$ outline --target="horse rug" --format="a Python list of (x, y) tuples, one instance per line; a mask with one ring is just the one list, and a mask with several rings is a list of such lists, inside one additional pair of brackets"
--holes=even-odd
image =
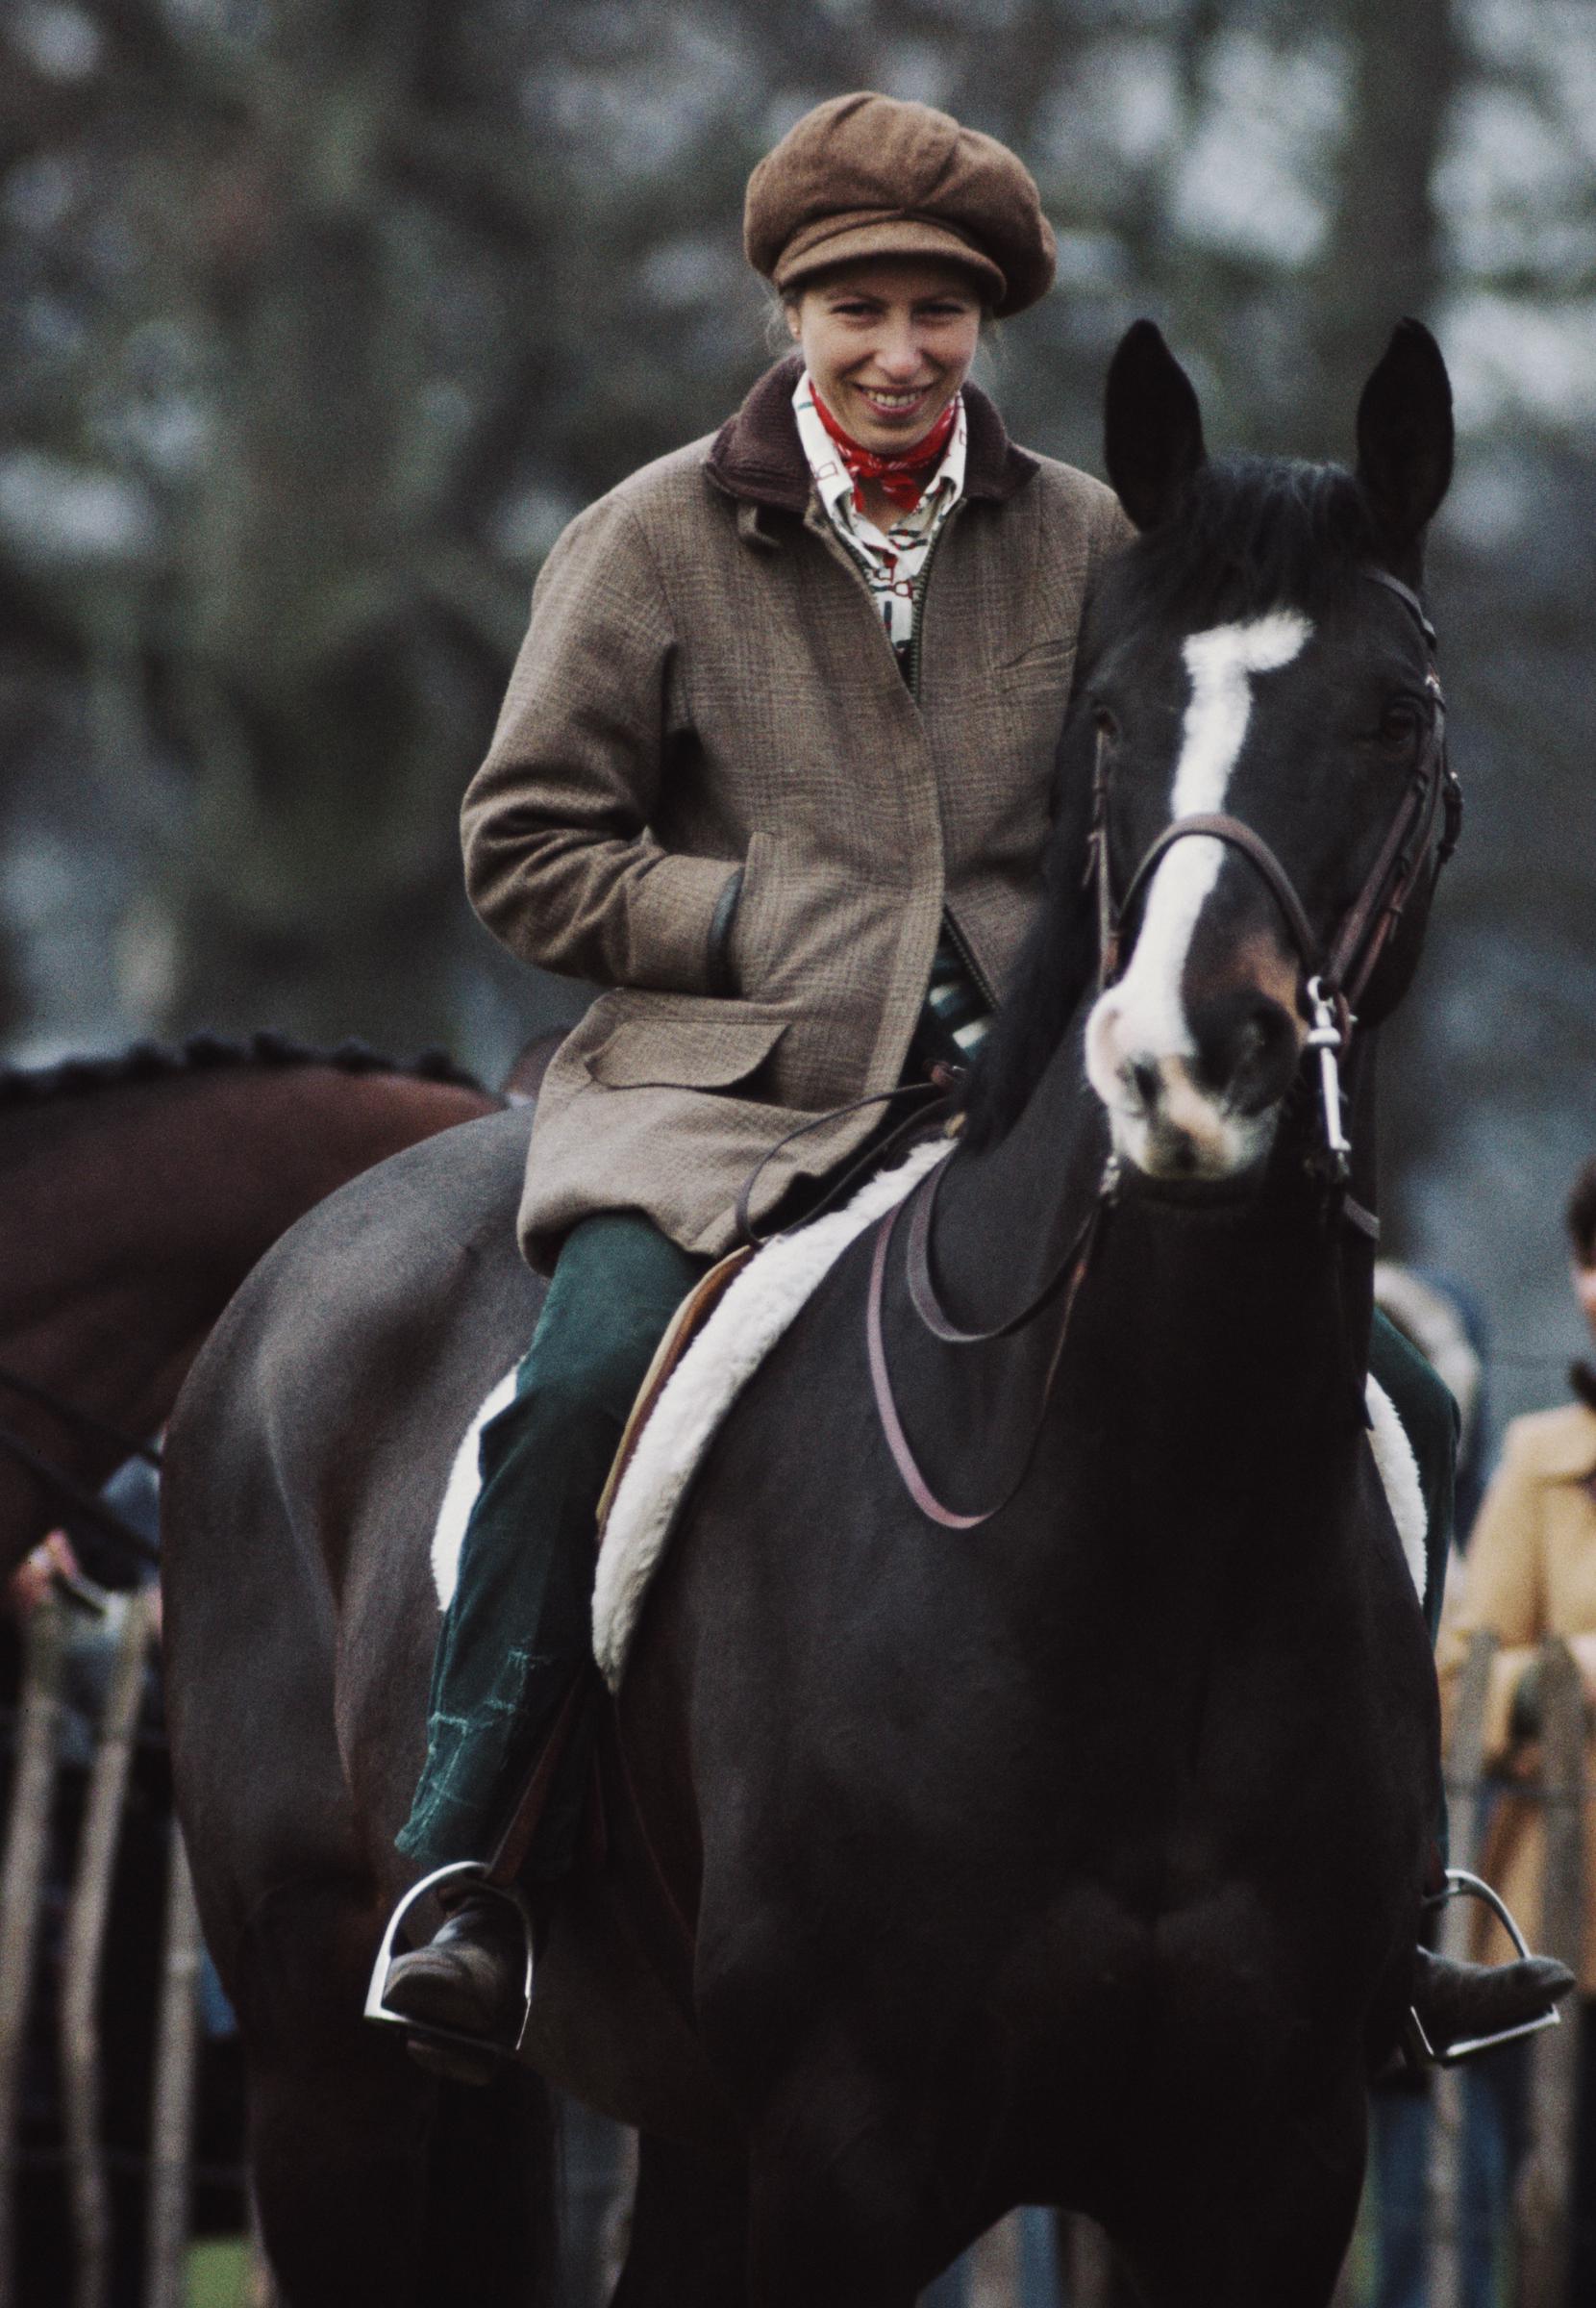
[[(713, 1298), (711, 1312), (673, 1361), (676, 1325), (645, 1380), (606, 1493), (593, 1608), (594, 1655), (611, 1690), (618, 1688), (648, 1587), (703, 1456), (747, 1382), (849, 1244), (887, 1214), (953, 1147), (939, 1139), (915, 1149), (901, 1165), (869, 1180), (842, 1208), (775, 1240), (750, 1258)], [(1421, 1608), (1426, 1591), (1426, 1509), (1417, 1460), (1389, 1397), (1371, 1375), (1367, 1383), (1370, 1443)], [(479, 1485), (478, 1449), (482, 1428), (514, 1397), (513, 1367), (486, 1398), (458, 1446), (435, 1531), (431, 1563), (440, 1609), (453, 1598), (464, 1531)]]

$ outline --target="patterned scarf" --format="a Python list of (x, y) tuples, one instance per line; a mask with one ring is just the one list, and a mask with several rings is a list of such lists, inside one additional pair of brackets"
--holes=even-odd
[(853, 497), (856, 510), (864, 511), (863, 484), (870, 482), (879, 487), (891, 502), (906, 513), (916, 510), (932, 467), (941, 456), (952, 433), (961, 396), (956, 392), (923, 439), (899, 455), (880, 455), (860, 445), (841, 427), (824, 402), (810, 379), (810, 390), (816, 412), (854, 484)]

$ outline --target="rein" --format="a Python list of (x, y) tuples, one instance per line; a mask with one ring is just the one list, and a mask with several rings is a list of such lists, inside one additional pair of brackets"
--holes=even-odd
[[(88, 1523), (148, 1564), (159, 1564), (158, 1547), (108, 1504), (8, 1424), (0, 1424), (0, 1449), (32, 1473), (75, 1518)], [(112, 1443), (126, 1459), (137, 1458), (159, 1470), (162, 1461), (159, 1448), (134, 1440), (120, 1430), (9, 1367), (0, 1364), (0, 1388), (52, 1413), (65, 1427), (92, 1441)]]
[(137, 1458), (158, 1470), (162, 1465), (162, 1453), (156, 1445), (136, 1441), (117, 1427), (76, 1405), (8, 1366), (0, 1365), (0, 1388), (53, 1413), (66, 1426), (92, 1440), (112, 1443), (128, 1458)]
[(73, 1516), (93, 1525), (103, 1535), (124, 1545), (141, 1561), (154, 1566), (160, 1563), (159, 1548), (115, 1511), (28, 1442), (12, 1429), (0, 1424), (0, 1447), (32, 1473), (68, 1508)]
[[(885, 1441), (910, 1499), (927, 1518), (948, 1530), (972, 1530), (994, 1518), (1014, 1499), (1029, 1474), (1047, 1417), (1077, 1299), (1119, 1182), (1118, 1159), (1110, 1154), (1091, 1209), (1041, 1288), (1017, 1313), (990, 1327), (970, 1330), (952, 1321), (939, 1296), (932, 1270), (932, 1237), (937, 1196), (947, 1165), (941, 1165), (885, 1216), (877, 1230), (866, 1301), (866, 1347), (875, 1405)], [(1322, 951), (1290, 876), (1265, 840), (1242, 820), (1225, 813), (1194, 814), (1168, 824), (1141, 857), (1117, 905), (1112, 894), (1108, 820), (1109, 774), (1102, 733), (1097, 745), (1085, 881), (1096, 885), (1099, 941), (1099, 991), (1108, 991), (1121, 972), (1124, 924), (1160, 860), (1182, 840), (1201, 835), (1223, 841), (1249, 861), (1276, 900), (1298, 953), (1311, 1023), (1306, 1045), (1319, 1057), (1322, 1118), (1329, 1160), (1328, 1183), (1348, 1224), (1378, 1241), (1379, 1220), (1346, 1192), (1351, 1148), (1343, 1133), (1338, 1060), (1350, 1044), (1355, 1011), (1433, 854), (1436, 875), (1455, 849), (1461, 829), (1462, 796), (1446, 753), (1444, 699), (1434, 657), (1436, 636), (1416, 592), (1387, 572), (1369, 568), (1362, 573), (1396, 595), (1420, 626), (1431, 659), (1426, 675), (1434, 711), (1422, 757), (1367, 877)], [(1061, 1309), (1035, 1421), (1016, 1476), (994, 1505), (968, 1515), (952, 1509), (933, 1492), (916, 1459), (898, 1412), (885, 1343), (883, 1314), (889, 1254), (899, 1217), (913, 1203), (905, 1256), (905, 1280), (911, 1308), (924, 1330), (946, 1345), (965, 1348), (1011, 1337), (1036, 1319), (1060, 1293)]]
[(740, 1187), (734, 1214), (740, 1242), (755, 1249), (762, 1248), (784, 1229), (759, 1230), (752, 1217), (752, 1201), (760, 1180), (769, 1164), (796, 1140), (869, 1108), (911, 1097), (917, 1102), (910, 1114), (877, 1143), (868, 1145), (847, 1166), (804, 1215), (805, 1225), (835, 1206), (856, 1180), (885, 1167), (888, 1158), (931, 1122), (942, 1120), (950, 1109), (960, 1077), (960, 1070), (938, 1065), (926, 1081), (902, 1084), (893, 1089), (872, 1093), (807, 1120), (783, 1136), (759, 1161)]
[(908, 1197), (915, 1202), (907, 1263), (910, 1297), (924, 1326), (944, 1342), (959, 1345), (977, 1344), (1010, 1336), (1033, 1320), (1061, 1290), (1064, 1298), (1035, 1418), (1015, 1477), (1000, 1498), (986, 1509), (967, 1514), (951, 1509), (933, 1493), (916, 1460), (898, 1414), (885, 1350), (882, 1317), (887, 1257), (904, 1202), (897, 1203), (878, 1228), (866, 1301), (866, 1345), (875, 1402), (885, 1442), (910, 1496), (927, 1518), (950, 1530), (971, 1530), (990, 1520), (1011, 1502), (1026, 1481), (1043, 1431), (1079, 1290), (1084, 1282), (1103, 1219), (1117, 1188), (1117, 1164), (1110, 1158), (1092, 1207), (1052, 1275), (1026, 1308), (1005, 1322), (986, 1330), (962, 1330), (950, 1322), (935, 1292), (929, 1265), (930, 1216), (945, 1163)]

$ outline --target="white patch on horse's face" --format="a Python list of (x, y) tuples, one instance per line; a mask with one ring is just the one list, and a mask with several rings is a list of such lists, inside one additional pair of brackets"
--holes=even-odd
[[(1088, 1022), (1085, 1046), (1087, 1076), (1108, 1109), (1115, 1152), (1146, 1174), (1207, 1178), (1232, 1177), (1260, 1159), (1273, 1133), (1274, 1115), (1243, 1116), (1196, 1081), (1191, 1063), (1198, 1052), (1182, 999), (1186, 962), (1200, 916), (1217, 882), (1227, 848), (1216, 839), (1195, 835), (1173, 845), (1154, 872), (1131, 965), (1122, 980), (1098, 999)], [(1307, 617), (1283, 611), (1190, 635), (1183, 650), (1191, 682), (1171, 799), (1171, 818), (1223, 812), (1231, 778), (1245, 743), (1252, 707), (1251, 676), (1282, 667), (1298, 656), (1312, 631)]]

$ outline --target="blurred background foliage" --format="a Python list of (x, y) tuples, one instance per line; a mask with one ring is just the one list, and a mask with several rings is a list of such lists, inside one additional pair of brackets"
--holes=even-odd
[(1199, 381), (1214, 443), (1345, 454), (1358, 389), (1400, 313), (1430, 318), (1455, 369), (1462, 453), (1431, 564), (1470, 824), (1387, 1074), (1391, 1247), (1461, 1276), (1493, 1318), (1497, 1414), (1550, 1395), (1573, 1343), (1558, 1222), (1569, 1172), (1596, 1142), (1596, 787), (1589, 662), (1596, 630), (1596, 10), (1577, 0), (11, 0), (0, 18), (0, 1032), (26, 1058), (207, 1026), (449, 1046), (492, 1072), (530, 1031), (575, 1015), (583, 994), (510, 965), (471, 920), (459, 889), (455, 806), (487, 738), (538, 562), (565, 519), (627, 470), (721, 421), (766, 360), (764, 297), (739, 255), (741, 186), (754, 160), (812, 101), (859, 86), (929, 99), (1015, 144), (1036, 172), (1060, 237), (1060, 288), (983, 357), (1017, 437), (1095, 469), (1101, 376), (1116, 335), (1138, 313), (1158, 316)]

